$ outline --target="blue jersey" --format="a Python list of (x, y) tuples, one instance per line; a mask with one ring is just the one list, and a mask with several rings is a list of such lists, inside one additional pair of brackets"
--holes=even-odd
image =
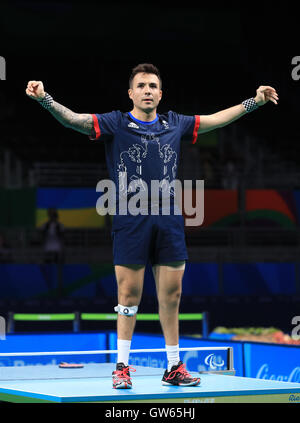
[(110, 177), (115, 182), (117, 199), (125, 195), (129, 197), (139, 190), (147, 190), (150, 197), (151, 180), (159, 181), (159, 188), (162, 193), (165, 189), (169, 189), (170, 183), (176, 179), (180, 152), (180, 142), (183, 137), (189, 138), (192, 143), (196, 142), (198, 129), (200, 124), (200, 116), (187, 116), (170, 111), (165, 114), (158, 114), (152, 122), (146, 122), (134, 118), (130, 112), (125, 113), (118, 111), (102, 114), (93, 114), (94, 128), (94, 136), (89, 138), (99, 140), (104, 139), (106, 155), (106, 160)]

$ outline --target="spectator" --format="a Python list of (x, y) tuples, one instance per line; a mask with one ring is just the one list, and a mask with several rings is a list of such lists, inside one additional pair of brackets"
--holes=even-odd
[(43, 235), (44, 239), (43, 240), (44, 244), (45, 260), (46, 263), (62, 263), (64, 258), (64, 225), (59, 222), (59, 218), (57, 210), (51, 208), (47, 210), (49, 219), (41, 228)]

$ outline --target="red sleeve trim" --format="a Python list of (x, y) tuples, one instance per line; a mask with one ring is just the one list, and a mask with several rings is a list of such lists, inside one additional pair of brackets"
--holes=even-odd
[(192, 144), (195, 144), (197, 140), (199, 125), (200, 127), (200, 115), (195, 115), (195, 123), (193, 133)]
[(94, 114), (92, 114), (93, 121), (94, 125), (95, 137), (90, 137), (92, 136), (88, 137), (92, 140), (97, 140), (101, 135), (101, 131), (99, 125), (98, 119), (96, 115)]

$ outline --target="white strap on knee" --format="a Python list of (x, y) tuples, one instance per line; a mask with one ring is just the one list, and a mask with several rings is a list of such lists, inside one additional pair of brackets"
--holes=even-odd
[(127, 306), (123, 306), (119, 304), (117, 305), (119, 306), (115, 306), (114, 309), (117, 312), (121, 315), (132, 316), (136, 314), (138, 310), (138, 306), (130, 306), (132, 307)]

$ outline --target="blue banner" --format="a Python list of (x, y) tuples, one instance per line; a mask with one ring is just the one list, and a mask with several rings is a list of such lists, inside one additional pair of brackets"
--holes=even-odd
[(277, 295), (281, 294), (288, 295), (296, 294), (296, 272), (294, 263), (223, 263), (223, 281), (224, 291), (226, 295)]
[(245, 364), (245, 377), (282, 381), (289, 382), (300, 383), (300, 346), (289, 346), (264, 344), (246, 343), (244, 344)]
[[(78, 351), (101, 350), (106, 350), (106, 333), (84, 334), (76, 334), (66, 333), (56, 334), (49, 333), (47, 334), (8, 334), (5, 341), (0, 341), (0, 353), (13, 352), (41, 352), (64, 351)], [(13, 366), (36, 365), (56, 365), (63, 361), (77, 363), (106, 362), (106, 354), (84, 355), (72, 355), (67, 356), (57, 355), (50, 355), (44, 356), (24, 356), (0, 357), (0, 366)]]

